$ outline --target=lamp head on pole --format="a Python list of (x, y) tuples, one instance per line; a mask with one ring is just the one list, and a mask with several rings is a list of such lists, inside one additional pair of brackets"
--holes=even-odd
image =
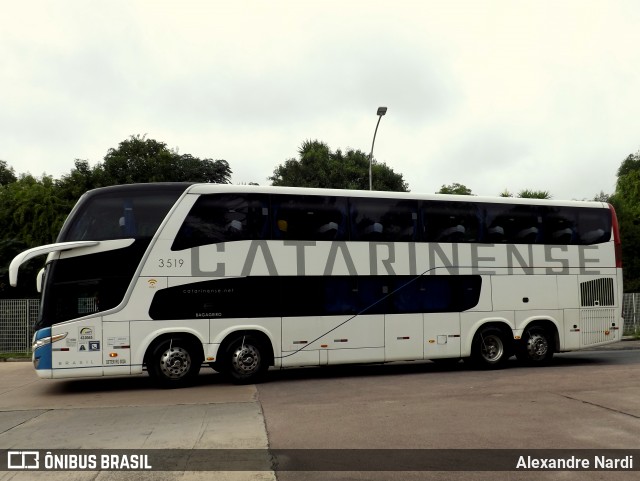
[(379, 107), (377, 110), (377, 115), (379, 116), (383, 116), (385, 115), (387, 111), (387, 107)]

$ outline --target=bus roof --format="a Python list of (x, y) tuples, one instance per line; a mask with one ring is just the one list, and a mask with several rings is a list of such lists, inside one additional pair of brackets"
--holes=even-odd
[(240, 193), (251, 193), (328, 196), (371, 198), (386, 198), (420, 200), (434, 200), (461, 202), (555, 206), (605, 208), (609, 208), (607, 203), (595, 201), (559, 200), (505, 197), (455, 195), (447, 194), (433, 194), (405, 192), (336, 189), (248, 185), (216, 184), (212, 183), (164, 182), (158, 183), (124, 184), (99, 188), (88, 191), (84, 196), (89, 197), (107, 193), (136, 191), (141, 192), (162, 191), (185, 192), (189, 194)]
[(256, 193), (302, 195), (309, 195), (372, 198), (387, 198), (421, 200), (442, 200), (460, 202), (535, 205), (583, 207), (602, 208), (609, 208), (607, 203), (595, 201), (555, 200), (506, 197), (473, 196), (444, 194), (429, 194), (406, 192), (380, 191), (335, 189), (267, 186), (219, 184), (194, 184), (188, 188), (188, 194), (204, 194), (237, 192), (238, 193)]

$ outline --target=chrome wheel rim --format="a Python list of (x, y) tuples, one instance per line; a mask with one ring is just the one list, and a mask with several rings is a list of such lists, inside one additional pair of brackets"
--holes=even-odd
[(548, 341), (546, 337), (540, 334), (532, 334), (529, 338), (527, 342), (527, 353), (530, 359), (537, 360), (544, 359), (547, 354), (549, 347)]
[(503, 356), (504, 352), (504, 346), (501, 340), (498, 336), (490, 335), (482, 338), (482, 343), (481, 354), (484, 360), (488, 362), (493, 363), (497, 362)]
[(189, 371), (191, 367), (191, 359), (188, 351), (181, 347), (171, 347), (163, 353), (160, 359), (160, 365), (161, 371), (167, 378), (174, 379), (178, 379), (186, 375)]
[(243, 345), (245, 346), (240, 346), (232, 353), (232, 367), (235, 372), (242, 375), (249, 375), (257, 372), (260, 366), (260, 353), (256, 347), (252, 345)]

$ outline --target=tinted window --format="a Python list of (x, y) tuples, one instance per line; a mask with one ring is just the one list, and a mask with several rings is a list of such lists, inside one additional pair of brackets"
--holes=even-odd
[(50, 326), (54, 323), (60, 322), (116, 307), (122, 301), (142, 257), (149, 244), (149, 240), (138, 240), (126, 248), (86, 255), (55, 260), (47, 264), (44, 285), (42, 303), (37, 328)]
[(601, 243), (610, 241), (612, 228), (611, 223), (611, 211), (608, 209), (598, 209), (576, 208), (576, 220), (579, 243), (585, 245)]
[(574, 244), (578, 242), (579, 238), (577, 230), (577, 211), (573, 208), (545, 207), (543, 210), (543, 218), (542, 229), (543, 237), (542, 241), (546, 244)]
[(340, 315), (414, 313), (427, 312), (458, 312), (469, 309), (476, 305), (480, 296), (481, 276), (424, 276), (417, 278), (413, 276), (314, 276), (284, 277), (248, 277), (202, 282), (160, 290), (155, 294), (150, 310), (150, 316), (154, 319), (288, 317)]
[(482, 280), (480, 276), (434, 276), (427, 275), (412, 279), (408, 282), (404, 279), (398, 279), (394, 287), (393, 302), (395, 313), (436, 312), (461, 312), (472, 308), (478, 303), (480, 294)]
[(610, 241), (611, 231), (611, 215), (608, 209), (574, 207), (540, 206), (497, 204), (485, 204), (480, 207), (485, 211), (484, 233), (482, 237), (483, 242), (491, 243), (536, 244), (557, 244), (564, 245), (578, 244), (587, 245)]
[(538, 243), (542, 241), (542, 218), (540, 210), (537, 206), (501, 204), (485, 204), (486, 209), (484, 242), (491, 243), (504, 243), (521, 244)]
[(412, 241), (417, 240), (418, 226), (418, 202), (392, 199), (378, 199), (352, 198), (351, 203), (351, 239), (365, 241)]
[(430, 201), (423, 204), (423, 221), (425, 228), (426, 240), (430, 242), (478, 242), (479, 238), (481, 223), (481, 213), (477, 204), (462, 202)]
[(149, 239), (154, 235), (162, 221), (178, 198), (181, 192), (157, 192), (153, 193), (119, 190), (92, 195), (71, 214), (69, 224), (64, 226), (58, 241), (95, 240), (104, 240), (124, 238)]
[(256, 194), (212, 194), (199, 197), (181, 227), (172, 246), (172, 250), (180, 250), (203, 245), (225, 242), (254, 239), (268, 239), (268, 196)]
[(273, 219), (273, 238), (288, 240), (346, 240), (348, 236), (347, 227), (347, 199), (339, 197), (311, 196), (293, 196), (273, 195), (272, 199)]

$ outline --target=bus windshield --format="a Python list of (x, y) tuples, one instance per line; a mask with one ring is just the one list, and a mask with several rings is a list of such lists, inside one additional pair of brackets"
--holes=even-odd
[(78, 202), (67, 219), (58, 238), (58, 242), (78, 241), (82, 240), (107, 241), (121, 239), (133, 239), (128, 243), (123, 243), (114, 249), (108, 249), (84, 256), (62, 256), (46, 264), (40, 314), (35, 327), (39, 329), (64, 321), (113, 308), (123, 300), (125, 293), (152, 238), (162, 221), (188, 184), (176, 184), (156, 185), (151, 190), (148, 185), (122, 185), (93, 190), (84, 195)]

